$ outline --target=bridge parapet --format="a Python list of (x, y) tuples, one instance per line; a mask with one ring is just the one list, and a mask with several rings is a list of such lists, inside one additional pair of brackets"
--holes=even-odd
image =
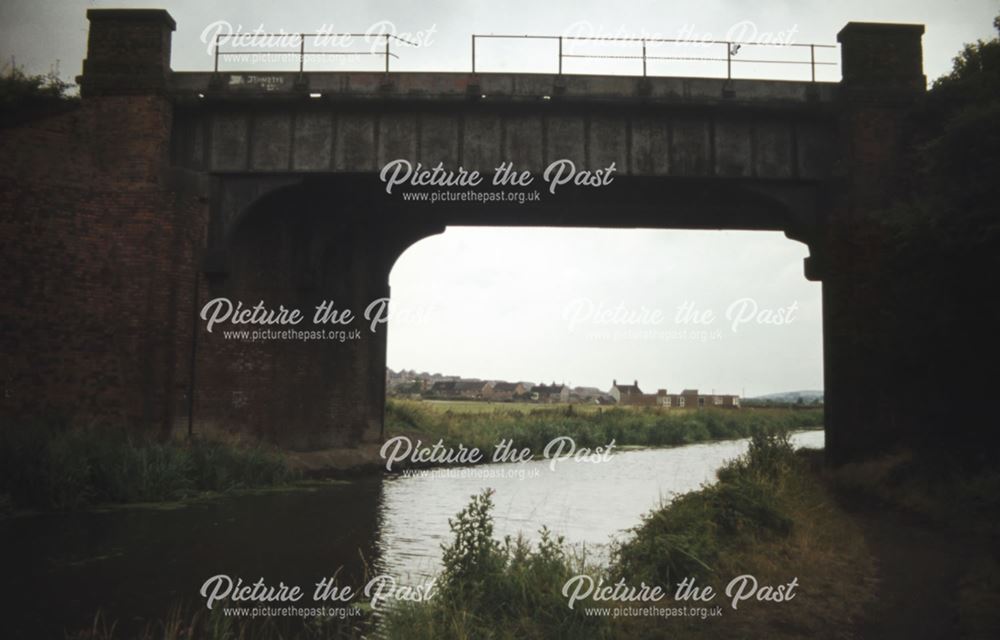
[(227, 73), (221, 86), (211, 74), (174, 74), (171, 91), (178, 99), (178, 117), (175, 127), (175, 163), (192, 169), (218, 173), (370, 173), (394, 159), (489, 171), (503, 162), (513, 162), (521, 169), (539, 171), (556, 159), (569, 159), (581, 166), (607, 166), (614, 161), (618, 175), (821, 180), (828, 176), (832, 156), (837, 85), (826, 83), (506, 74), (307, 74), (308, 91), (296, 85), (297, 74), (276, 74), (270, 79)]
[(171, 93), (187, 102), (197, 99), (236, 101), (244, 100), (315, 99), (326, 101), (377, 100), (503, 102), (573, 101), (658, 104), (763, 104), (772, 106), (832, 103), (837, 97), (838, 83), (818, 82), (677, 77), (645, 77), (610, 75), (570, 75), (527, 73), (407, 72), (376, 73), (372, 72), (234, 72), (174, 72), (171, 78)]

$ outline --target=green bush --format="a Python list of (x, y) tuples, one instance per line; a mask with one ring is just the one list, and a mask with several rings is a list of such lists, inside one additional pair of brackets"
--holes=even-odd
[(521, 537), (500, 541), (493, 539), (492, 490), (487, 490), (477, 496), (449, 523), (454, 540), (443, 548), (443, 569), (433, 599), (423, 603), (401, 603), (389, 610), (382, 622), (381, 632), (384, 637), (413, 639), (432, 638), (598, 638), (606, 636), (607, 622), (605, 618), (585, 616), (582, 607), (569, 608), (560, 590), (568, 579), (584, 570), (569, 554), (561, 537), (554, 537), (544, 528), (540, 533), (542, 538), (534, 547)]
[(79, 101), (78, 96), (70, 95), (74, 85), (61, 80), (55, 72), (35, 75), (27, 74), (20, 68), (12, 66), (7, 73), (0, 75), (0, 127), (9, 126), (42, 114), (55, 112), (75, 106)]

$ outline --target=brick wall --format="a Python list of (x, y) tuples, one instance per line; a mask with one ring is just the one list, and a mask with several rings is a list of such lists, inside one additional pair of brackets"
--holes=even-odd
[(3, 374), (0, 413), (4, 420), (34, 421), (56, 419), (76, 425), (102, 424), (167, 429), (186, 383), (194, 259), (206, 221), (206, 209), (193, 198), (181, 196), (171, 185), (168, 158), (172, 105), (160, 95), (87, 97), (79, 109), (0, 132), (0, 267), (6, 275), (0, 297), (0, 354)]

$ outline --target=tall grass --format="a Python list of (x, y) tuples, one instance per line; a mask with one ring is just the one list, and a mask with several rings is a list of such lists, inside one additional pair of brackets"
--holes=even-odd
[(121, 430), (103, 429), (68, 430), (49, 427), (9, 426), (0, 430), (0, 495), (10, 508), (68, 510), (100, 503), (129, 503), (179, 500), (205, 492), (224, 492), (242, 488), (279, 484), (294, 479), (295, 473), (287, 467), (280, 455), (261, 446), (242, 446), (214, 440), (197, 439), (190, 442), (176, 440), (160, 441)]
[(823, 409), (752, 409), (730, 410), (712, 408), (685, 410), (641, 409), (616, 407), (600, 411), (580, 411), (565, 407), (542, 407), (525, 411), (514, 405), (496, 405), (492, 412), (449, 411), (440, 405), (393, 399), (387, 402), (386, 427), (390, 434), (408, 434), (491, 451), (501, 439), (512, 440), (516, 448), (528, 447), (537, 452), (556, 436), (571, 436), (579, 447), (602, 446), (613, 440), (619, 445), (641, 445), (648, 446), (681, 445), (712, 440), (748, 437), (756, 432), (823, 427)]
[(788, 506), (783, 499), (782, 484), (799, 463), (786, 432), (770, 433), (761, 431), (753, 435), (747, 453), (727, 463), (717, 472), (718, 482), (681, 496), (665, 507), (651, 511), (628, 539), (613, 550), (611, 574), (671, 587), (686, 577), (704, 577), (716, 573), (718, 560), (724, 549), (737, 545), (746, 545), (761, 538), (786, 536), (792, 532), (793, 523)]

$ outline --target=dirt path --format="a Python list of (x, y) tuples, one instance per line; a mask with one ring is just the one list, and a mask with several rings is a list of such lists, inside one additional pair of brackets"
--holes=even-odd
[(867, 541), (878, 563), (875, 568), (877, 583), (875, 601), (867, 607), (856, 629), (857, 637), (867, 640), (905, 639), (910, 640), (932, 639), (953, 640), (962, 637), (958, 612), (958, 592), (961, 579), (972, 562), (986, 552), (983, 540), (971, 540), (910, 516), (872, 506), (852, 507), (850, 511), (862, 527)]

